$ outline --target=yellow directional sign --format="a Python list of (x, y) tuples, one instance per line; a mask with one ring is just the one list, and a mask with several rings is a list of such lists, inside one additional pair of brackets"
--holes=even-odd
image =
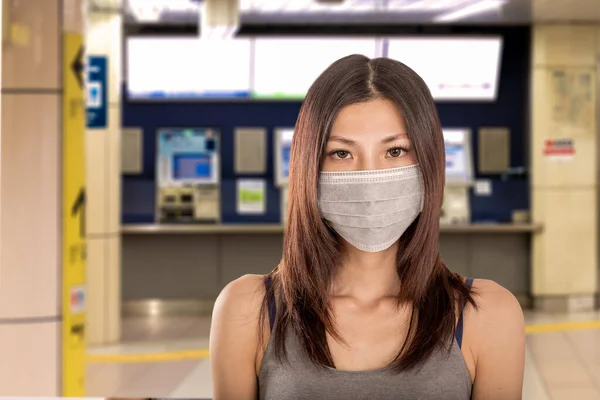
[(63, 148), (62, 239), (63, 248), (62, 255), (62, 288), (63, 318), (62, 341), (62, 397), (85, 397), (86, 317), (86, 253), (85, 206), (86, 202), (85, 169), (85, 144), (84, 140), (85, 128), (84, 59), (83, 34), (66, 32), (63, 37), (63, 57), (62, 64), (63, 84), (63, 134), (62, 138)]

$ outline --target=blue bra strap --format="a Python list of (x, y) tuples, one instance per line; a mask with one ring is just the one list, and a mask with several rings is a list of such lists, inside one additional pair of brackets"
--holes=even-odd
[(264, 283), (265, 285), (265, 289), (267, 297), (267, 303), (269, 319), (270, 330), (272, 331), (274, 325), (276, 313), (276, 305), (275, 298), (273, 293), (269, 291), (271, 287), (272, 283), (272, 278), (269, 276), (265, 276)]
[[(463, 333), (463, 315), (464, 309), (466, 305), (466, 301), (464, 301), (462, 305), (461, 311), (458, 323), (456, 330), (456, 339), (459, 347), (460, 349), (462, 345)], [(466, 283), (467, 287), (470, 289), (472, 286), (473, 282), (473, 278), (467, 278)]]

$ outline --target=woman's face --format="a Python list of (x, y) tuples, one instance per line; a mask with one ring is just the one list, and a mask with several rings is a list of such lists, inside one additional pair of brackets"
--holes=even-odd
[(327, 171), (350, 171), (373, 170), (409, 166), (417, 163), (416, 156), (412, 148), (403, 116), (390, 101), (378, 99), (372, 101), (350, 105), (343, 108), (338, 115), (332, 127), (330, 136), (327, 143), (322, 170)]

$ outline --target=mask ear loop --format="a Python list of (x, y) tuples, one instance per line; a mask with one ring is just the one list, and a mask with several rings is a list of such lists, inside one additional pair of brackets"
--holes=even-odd
[(322, 217), (321, 216), (321, 220), (324, 225), (331, 231), (335, 231), (332, 226), (328, 220)]
[(322, 217), (321, 216), (321, 220), (326, 227), (330, 235), (334, 238), (336, 242), (336, 246), (339, 252), (339, 247), (341, 243), (341, 237), (338, 232), (334, 229), (329, 221)]
[(328, 220), (321, 216), (321, 221), (325, 226), (331, 235), (335, 237), (336, 238), (338, 238), (339, 235), (338, 234), (332, 226), (330, 222)]

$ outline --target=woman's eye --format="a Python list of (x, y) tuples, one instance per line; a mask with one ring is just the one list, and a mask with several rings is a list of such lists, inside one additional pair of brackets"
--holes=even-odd
[(338, 158), (343, 159), (344, 159), (348, 158), (350, 154), (349, 153), (348, 151), (340, 150), (338, 151), (336, 151), (335, 154)]
[(400, 148), (393, 148), (389, 150), (388, 151), (389, 156), (396, 158), (402, 155), (403, 150)]

